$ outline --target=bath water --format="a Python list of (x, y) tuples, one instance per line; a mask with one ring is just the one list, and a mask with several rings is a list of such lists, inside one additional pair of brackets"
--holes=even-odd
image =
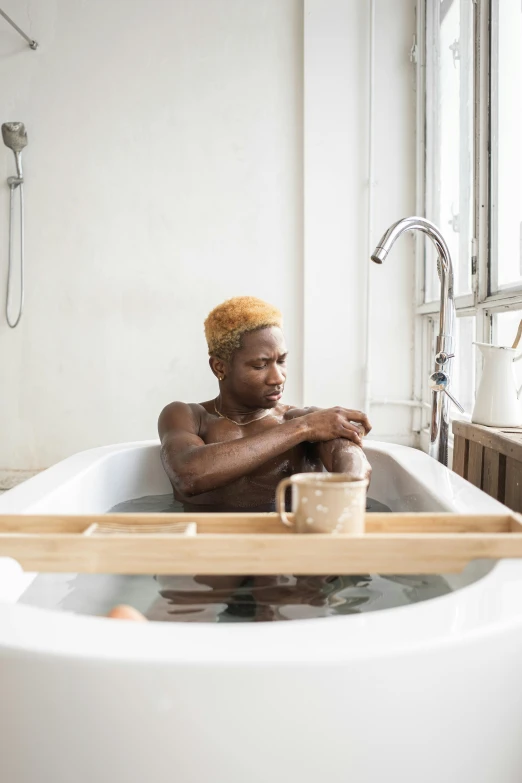
[[(344, 576), (298, 576), (294, 575), (245, 577), (165, 576), (137, 576), (70, 574), (39, 574), (19, 600), (23, 603), (85, 614), (105, 615), (115, 604), (124, 603), (134, 606), (152, 620), (182, 622), (211, 622), (228, 623), (274, 621), (327, 617), (387, 609), (412, 604), (447, 594), (454, 589), (443, 575), (387, 575), (367, 574)], [(183, 511), (182, 505), (168, 494), (137, 498), (114, 506), (108, 513), (170, 513)], [(367, 512), (390, 511), (388, 507), (369, 498)], [(459, 587), (475, 579), (464, 577)]]

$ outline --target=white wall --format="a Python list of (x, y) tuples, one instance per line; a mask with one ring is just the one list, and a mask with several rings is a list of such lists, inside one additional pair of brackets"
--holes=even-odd
[[(0, 19), (0, 72), (3, 120), (24, 120), (30, 140), (25, 155), (27, 234), (27, 302), (21, 326), (13, 332), (0, 322), (0, 365), (3, 379), (0, 402), (0, 468), (40, 468), (81, 449), (117, 441), (154, 437), (160, 407), (175, 398), (198, 401), (216, 393), (208, 365), (202, 323), (212, 306), (231, 296), (252, 293), (271, 300), (284, 311), (295, 372), (287, 387), (289, 398), (299, 399), (301, 379), (302, 135), (302, 7), (298, 0), (200, 0), (193, 2), (106, 0), (8, 0), (2, 7), (41, 43), (35, 53)], [(7, 188), (0, 188), (3, 229), (0, 244), (3, 287), (6, 258)], [(0, 182), (12, 172), (11, 153), (1, 147)]]
[[(1, 120), (23, 120), (28, 128), (29, 145), (25, 153), (27, 278), (25, 314), (18, 329), (11, 332), (0, 317), (0, 472), (40, 469), (78, 450), (110, 442), (155, 437), (158, 411), (170, 399), (201, 400), (216, 393), (207, 362), (201, 321), (210, 309), (228, 296), (249, 293), (266, 298), (284, 310), (293, 371), (285, 398), (291, 402), (361, 404), (363, 311), (361, 265), (365, 262), (365, 182), (367, 2), (356, 0), (230, 0), (104, 0), (3, 0), (2, 7), (41, 44), (35, 53), (0, 19)], [(378, 51), (375, 236), (413, 207), (414, 119), (413, 70), (407, 59), (414, 25), (414, 0), (377, 0)], [(375, 311), (383, 321), (373, 329), (375, 395), (411, 396), (412, 244), (402, 239), (392, 260), (375, 274)], [(405, 438), (410, 430), (409, 411), (376, 411), (379, 432)], [(8, 188), (0, 186), (0, 297), (4, 298), (7, 243)], [(0, 183), (14, 172), (11, 152), (0, 147)], [(403, 349), (400, 378), (389, 346), (397, 340)], [(334, 81), (338, 109), (328, 101), (330, 79)], [(344, 150), (337, 163), (328, 151), (332, 144)], [(329, 27), (324, 28), (319, 14), (334, 11)], [(339, 12), (345, 27), (333, 37)], [(336, 111), (342, 116), (342, 128), (334, 124)], [(308, 233), (303, 226), (305, 196)], [(306, 99), (306, 121), (303, 126), (303, 94)], [(326, 370), (324, 344), (331, 361)], [(383, 380), (391, 370), (392, 386)]]
[[(370, 263), (369, 255), (386, 229), (399, 218), (415, 213), (415, 71), (409, 57), (415, 30), (415, 0), (375, 0), (373, 156), (374, 160), (372, 239), (368, 242), (369, 45), (370, 2), (355, 0), (306, 0), (305, 25), (305, 398), (319, 405), (343, 404), (352, 407), (364, 406), (365, 351), (366, 273), (371, 274), (370, 365), (372, 398), (412, 399), (412, 317), (414, 297), (414, 243), (411, 235), (400, 239), (383, 267)], [(409, 442), (411, 435), (411, 408), (373, 406), (370, 411), (375, 436)]]

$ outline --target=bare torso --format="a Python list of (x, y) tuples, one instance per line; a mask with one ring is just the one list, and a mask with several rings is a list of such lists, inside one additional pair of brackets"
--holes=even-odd
[[(278, 483), (284, 478), (295, 473), (322, 470), (322, 464), (314, 454), (312, 444), (303, 443), (275, 457), (238, 479), (223, 487), (185, 499), (174, 487), (174, 494), (177, 500), (182, 501), (186, 510), (215, 511), (238, 511), (245, 509), (256, 511), (269, 511), (274, 510), (275, 491)], [(213, 400), (202, 403), (189, 405), (198, 426), (198, 434), (205, 444), (221, 443), (268, 431), (289, 420), (306, 412), (294, 406), (279, 404), (266, 416), (245, 426), (240, 426), (233, 422), (216, 415)]]
[[(284, 478), (295, 473), (327, 470), (337, 472), (351, 471), (352, 466), (346, 463), (345, 447), (353, 446), (364, 457), (362, 449), (354, 443), (360, 440), (359, 430), (356, 436), (350, 421), (365, 418), (360, 412), (340, 408), (325, 410), (298, 408), (278, 402), (264, 412), (260, 406), (254, 411), (258, 417), (243, 426), (217, 413), (214, 399), (200, 404), (172, 403), (161, 412), (158, 429), (162, 443), (162, 461), (173, 488), (175, 498), (182, 502), (186, 511), (214, 512), (273, 511), (277, 484)], [(248, 576), (200, 576), (192, 578), (192, 589), (187, 582), (188, 577), (169, 585), (168, 599), (174, 603), (180, 602), (184, 605), (193, 598), (196, 604), (215, 602), (216, 597), (213, 591), (202, 599), (197, 583), (221, 590), (221, 598), (240, 586)], [(278, 602), (278, 577), (254, 577), (252, 585), (275, 588), (270, 600)], [(235, 415), (244, 420), (248, 414), (235, 408)], [(225, 410), (234, 410), (234, 399)], [(292, 600), (301, 600), (297, 593)], [(310, 586), (307, 578), (306, 596)]]

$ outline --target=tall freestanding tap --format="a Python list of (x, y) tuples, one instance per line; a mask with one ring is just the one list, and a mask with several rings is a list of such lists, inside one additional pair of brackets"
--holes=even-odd
[(428, 381), (432, 392), (432, 400), (429, 454), (446, 466), (448, 462), (449, 415), (449, 400), (453, 402), (461, 412), (465, 412), (460, 404), (452, 395), (449, 390), (453, 359), (455, 314), (453, 286), (453, 267), (449, 250), (443, 237), (437, 226), (424, 218), (414, 216), (399, 220), (388, 229), (380, 240), (371, 257), (375, 263), (382, 264), (399, 236), (406, 230), (419, 230), (429, 236), (436, 248), (438, 256), (437, 265), (441, 285), (440, 290), (440, 311), (439, 332), (436, 343), (435, 368)]

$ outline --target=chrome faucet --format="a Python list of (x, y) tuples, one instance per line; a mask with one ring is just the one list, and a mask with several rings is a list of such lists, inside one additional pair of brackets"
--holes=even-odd
[(438, 255), (437, 266), (440, 282), (440, 313), (439, 332), (436, 343), (435, 368), (429, 379), (429, 385), (432, 391), (432, 399), (429, 454), (446, 466), (448, 462), (449, 415), (449, 400), (453, 402), (460, 411), (465, 411), (449, 391), (450, 384), (454, 344), (455, 309), (453, 287), (453, 267), (449, 250), (443, 237), (436, 225), (421, 217), (409, 217), (400, 220), (388, 229), (379, 242), (371, 258), (375, 263), (382, 264), (398, 237), (405, 231), (418, 230), (428, 235), (435, 245)]

